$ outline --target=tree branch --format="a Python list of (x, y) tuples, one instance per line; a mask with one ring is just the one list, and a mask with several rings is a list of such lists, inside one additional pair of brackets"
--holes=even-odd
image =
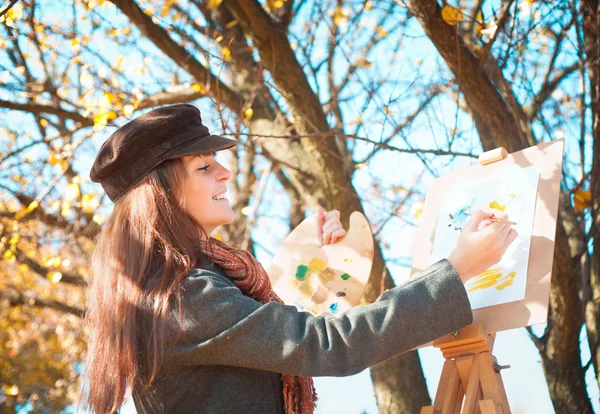
[(111, 0), (138, 28), (147, 37), (166, 55), (182, 68), (190, 73), (197, 80), (205, 85), (207, 92), (211, 96), (218, 102), (222, 102), (234, 112), (238, 113), (242, 113), (242, 99), (233, 91), (215, 76), (180, 45), (174, 41), (164, 29), (153, 23), (152, 19), (143, 12), (133, 0)]
[(93, 119), (86, 118), (78, 113), (65, 110), (61, 108), (41, 104), (29, 103), (24, 104), (2, 100), (0, 98), (0, 107), (20, 111), (29, 112), (35, 115), (39, 115), (43, 113), (55, 115), (64, 119), (70, 119), (85, 126), (93, 126), (94, 123)]
[[(44, 278), (53, 270), (48, 269), (29, 257), (21, 250), (17, 249), (15, 255), (18, 261), (22, 263), (27, 265), (29, 268), (40, 276)], [(61, 272), (62, 276), (60, 282), (66, 283), (78, 286), (86, 286), (87, 284), (83, 277), (73, 274)]]
[(557, 71), (554, 77), (548, 81), (543, 85), (538, 93), (534, 98), (531, 104), (527, 110), (527, 114), (530, 118), (532, 120), (536, 118), (543, 103), (547, 100), (562, 81), (580, 67), (581, 61), (576, 61), (571, 65), (569, 66)]
[(52, 299), (47, 299), (35, 297), (28, 297), (21, 292), (13, 290), (9, 291), (4, 290), (0, 290), (0, 301), (6, 301), (11, 306), (30, 306), (44, 308), (48, 308), (75, 315), (79, 317), (83, 317), (85, 312), (82, 309), (68, 305)]

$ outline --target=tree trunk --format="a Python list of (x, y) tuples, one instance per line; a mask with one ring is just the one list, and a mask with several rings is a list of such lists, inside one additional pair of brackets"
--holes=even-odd
[[(586, 0), (581, 2), (581, 9), (583, 17), (583, 34), (589, 61), (588, 72), (590, 83), (590, 90), (592, 121), (593, 144), (592, 157), (592, 168), (590, 176), (591, 208), (591, 219), (597, 228), (600, 224), (600, 88), (600, 2), (596, 0)], [(592, 361), (598, 383), (600, 386), (600, 235), (596, 234), (590, 257), (589, 292), (586, 303), (585, 318)]]

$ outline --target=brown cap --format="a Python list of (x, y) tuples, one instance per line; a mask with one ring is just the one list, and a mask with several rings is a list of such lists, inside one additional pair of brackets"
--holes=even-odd
[(223, 150), (237, 145), (237, 141), (211, 134), (206, 126), (202, 124), (200, 112), (195, 106), (188, 104), (176, 104), (155, 109), (140, 116), (117, 129), (101, 147), (91, 169), (90, 175), (91, 181), (100, 183), (110, 199), (114, 202), (164, 160), (171, 159), (193, 154)]

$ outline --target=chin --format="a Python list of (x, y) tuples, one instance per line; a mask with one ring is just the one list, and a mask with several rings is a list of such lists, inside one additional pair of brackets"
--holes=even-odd
[(224, 218), (222, 224), (229, 224), (233, 222), (235, 218), (235, 214), (232, 209), (231, 214), (229, 214), (225, 217)]

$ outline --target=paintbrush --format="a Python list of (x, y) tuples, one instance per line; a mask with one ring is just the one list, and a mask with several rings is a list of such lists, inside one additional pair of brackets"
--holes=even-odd
[(495, 217), (493, 214), (489, 219), (490, 221), (502, 223), (507, 224), (515, 225), (518, 223), (511, 221)]

